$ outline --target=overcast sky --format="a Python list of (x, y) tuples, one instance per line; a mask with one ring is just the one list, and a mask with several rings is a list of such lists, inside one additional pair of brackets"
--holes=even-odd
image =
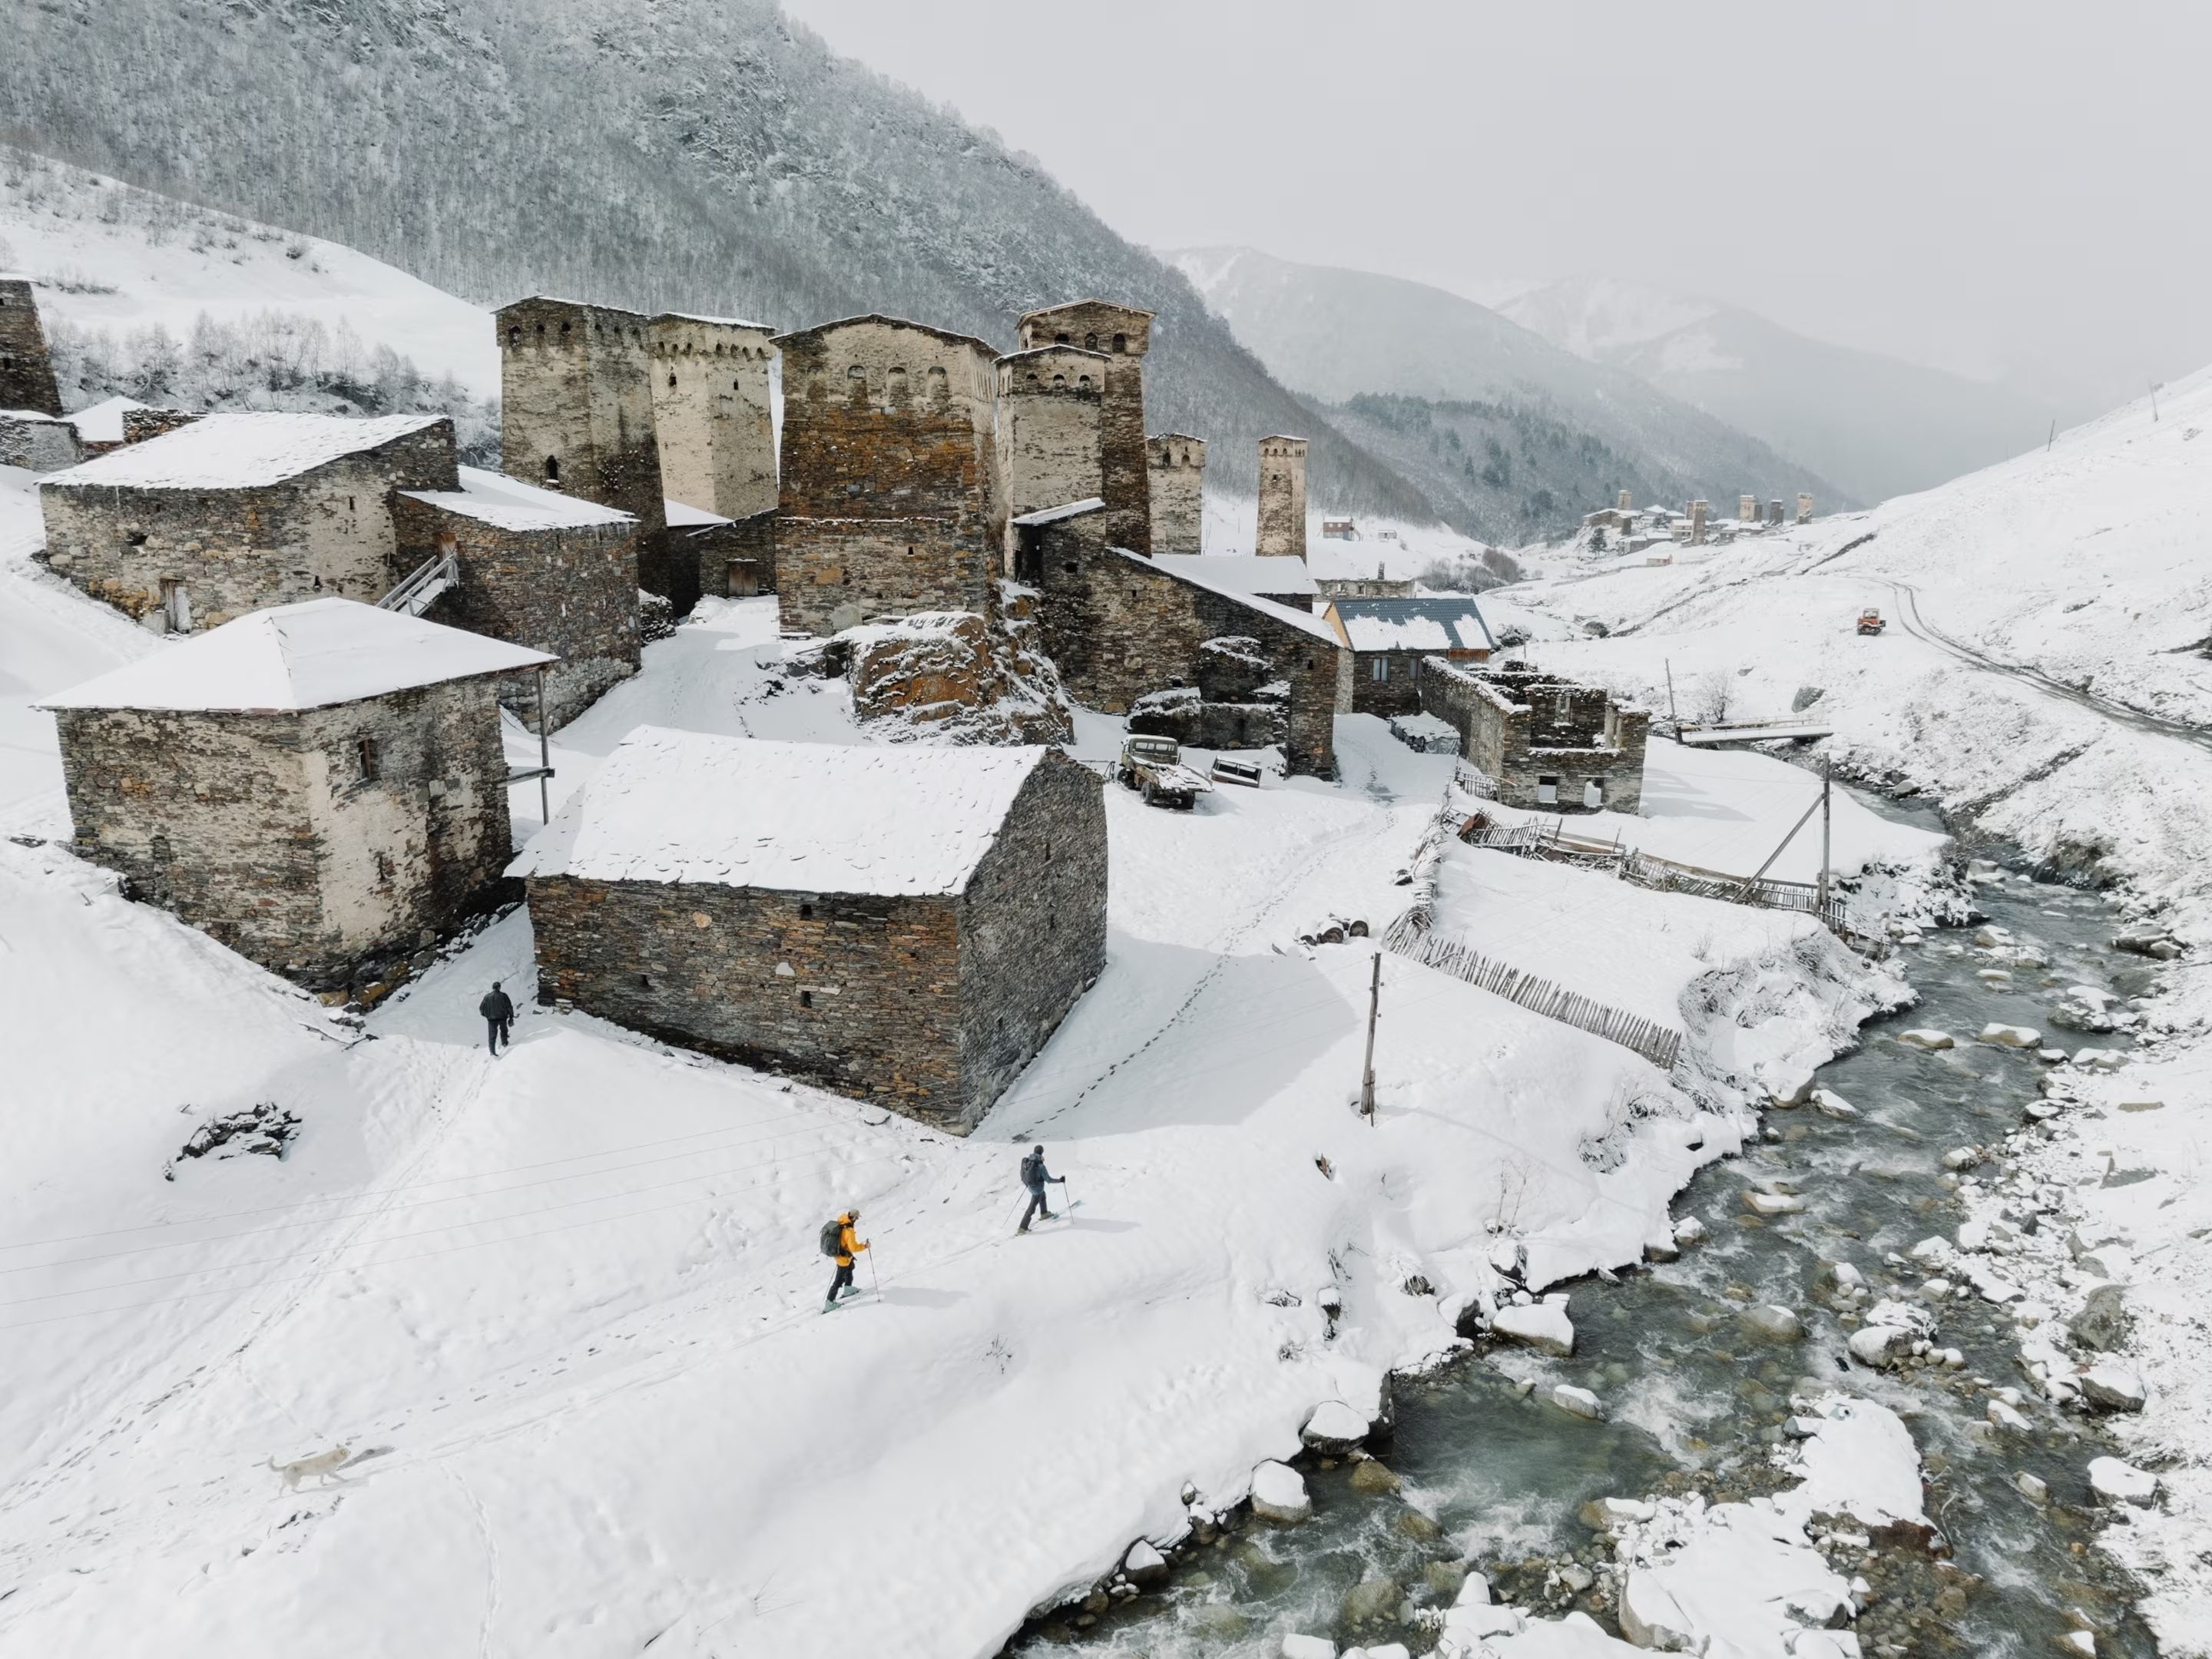
[(2104, 404), (2212, 362), (2212, 130), (2205, 117), (2212, 8), (2195, 3), (1449, 3), (1407, 0), (786, 0), (832, 46), (911, 85), (1036, 156), (1125, 236), (1158, 248), (1227, 243), (1421, 279), (1481, 298), (1515, 280), (1601, 274), (1735, 302), (1808, 334)]

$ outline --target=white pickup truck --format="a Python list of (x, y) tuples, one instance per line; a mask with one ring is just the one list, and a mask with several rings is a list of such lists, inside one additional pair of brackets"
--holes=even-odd
[(1193, 806), (1198, 794), (1212, 791), (1207, 779), (1182, 763), (1180, 746), (1174, 739), (1162, 736), (1134, 733), (1125, 740), (1116, 768), (1117, 780), (1126, 787), (1139, 791), (1149, 805), (1187, 810)]

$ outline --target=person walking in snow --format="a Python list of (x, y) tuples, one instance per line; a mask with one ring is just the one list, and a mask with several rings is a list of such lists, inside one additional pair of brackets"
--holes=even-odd
[(479, 1003), (479, 1012), (487, 1020), (489, 1030), (488, 1037), (490, 1052), (495, 1058), (502, 1046), (511, 1046), (510, 1026), (514, 1015), (514, 1007), (510, 999), (502, 992), (501, 981), (495, 981), (490, 990)]
[(833, 1255), (837, 1268), (825, 1302), (824, 1313), (835, 1309), (841, 1293), (858, 1293), (853, 1277), (856, 1254), (870, 1248), (868, 1243), (857, 1238), (854, 1229), (859, 1215), (857, 1209), (846, 1211), (823, 1230), (825, 1251)]
[(1030, 1201), (1023, 1216), (1018, 1232), (1028, 1232), (1032, 1218), (1041, 1214), (1043, 1220), (1055, 1218), (1048, 1206), (1045, 1190), (1047, 1182), (1054, 1181), (1065, 1186), (1065, 1178), (1051, 1176), (1047, 1170), (1043, 1146), (1038, 1144), (1023, 1160), (1020, 1167), (1021, 1179), (1030, 1196)]

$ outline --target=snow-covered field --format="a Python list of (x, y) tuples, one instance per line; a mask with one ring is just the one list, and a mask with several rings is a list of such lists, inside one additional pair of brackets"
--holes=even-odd
[[(1400, 748), (1370, 719), (1340, 722), (1345, 781), (1218, 792), (1185, 816), (1109, 791), (1113, 859), (1109, 971), (974, 1138), (958, 1143), (892, 1116), (533, 1006), (527, 915), (500, 921), (349, 1032), (306, 998), (115, 888), (70, 854), (43, 694), (164, 646), (27, 565), (36, 505), (19, 478), (0, 500), (0, 621), (14, 679), (0, 784), (0, 1026), (13, 1080), (0, 1262), (0, 1444), (10, 1500), (0, 1540), (0, 1649), (11, 1652), (574, 1653), (989, 1653), (1033, 1606), (1107, 1571), (1133, 1538), (1179, 1534), (1186, 1482), (1216, 1509), (1235, 1501), (1322, 1400), (1372, 1400), (1381, 1372), (1451, 1348), (1453, 1299), (1492, 1292), (1491, 1225), (1510, 1219), (1558, 1276), (1631, 1260), (1668, 1230), (1668, 1197), (1744, 1132), (1741, 1111), (1714, 1115), (1631, 1053), (1398, 958), (1385, 959), (1378, 1124), (1355, 1116), (1370, 946), (1299, 946), (1297, 933), (1330, 915), (1388, 921), (1450, 765)], [(1653, 1002), (1760, 957), (1804, 924), (1470, 853), (1449, 922), (1487, 950), (1645, 961)], [(711, 605), (555, 744), (563, 794), (638, 723), (837, 743), (861, 741), (842, 688), (775, 674), (782, 653), (770, 601)], [(1771, 845), (1803, 805), (1805, 774), (1740, 756), (1660, 793), (1644, 830), (1683, 848), (1723, 833)], [(200, 1122), (267, 1101), (302, 1120), (289, 1158), (177, 1161)], [(882, 1296), (823, 1318), (820, 1220), (856, 1203)], [(1057, 1230), (1015, 1239), (1019, 1149), (1040, 1139), (1079, 1206)], [(491, 979), (522, 989), (518, 1043), (494, 1063), (472, 1009)], [(292, 1493), (267, 1466), (340, 1445), (362, 1462)], [(1826, 1019), (1776, 1020), (1771, 1042), (1808, 1062), (1835, 1039)], [(1117, 723), (1085, 715), (1079, 752), (1103, 756)], [(519, 835), (536, 829), (535, 787), (515, 791)]]
[(349, 247), (191, 206), (63, 165), (9, 151), (0, 170), (0, 270), (20, 270), (33, 277), (42, 315), (118, 337), (159, 325), (181, 343), (203, 314), (220, 323), (242, 324), (269, 312), (319, 323), (334, 335), (344, 328), (366, 346), (387, 345), (434, 380), (449, 373), (479, 399), (498, 396), (501, 371), (489, 312)]

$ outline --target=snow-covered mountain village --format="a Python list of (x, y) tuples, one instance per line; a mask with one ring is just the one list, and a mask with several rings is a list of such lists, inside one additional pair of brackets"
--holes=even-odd
[[(224, 20), (198, 1), (100, 21), (131, 53), (27, 22), (0, 178), (0, 1656), (956, 1659), (1590, 1659), (1652, 1650), (1729, 1659), (2212, 1655), (2212, 368), (2068, 420), (2044, 394), (1788, 335), (1742, 306), (1565, 276), (1497, 302), (1186, 236), (1181, 255), (1125, 243), (1033, 157), (878, 71), (827, 9), (605, 3), (624, 53), (485, 0), (373, 12), (350, 46), (311, 7)], [(260, 173), (210, 160), (197, 100), (247, 61), (278, 63), (333, 136), (420, 174), (423, 217), (365, 210), (302, 154)], [(681, 94), (687, 149), (645, 136), (679, 13), (776, 97), (743, 138), (729, 87)], [(606, 177), (544, 176), (541, 202), (595, 250), (488, 204), (532, 122), (603, 138)], [(449, 173), (368, 109), (448, 106), (484, 52), (504, 63), (500, 122), (456, 113), (477, 159)], [(944, 213), (991, 250), (917, 252)], [(1948, 476), (1948, 483), (1875, 501), (1868, 477)], [(908, 224), (879, 235), (851, 184)]]

